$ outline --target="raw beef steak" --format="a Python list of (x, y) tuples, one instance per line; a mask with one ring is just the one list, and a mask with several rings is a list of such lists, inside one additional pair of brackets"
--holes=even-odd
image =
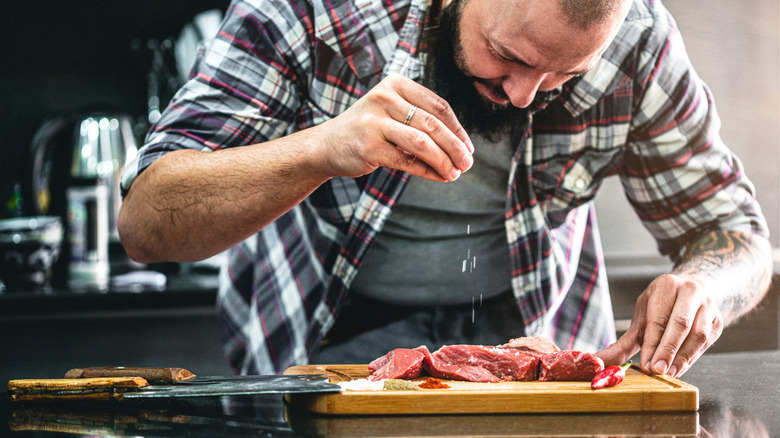
[(604, 368), (603, 360), (592, 354), (573, 350), (564, 350), (541, 356), (540, 363), (539, 381), (587, 381), (592, 380), (595, 375)]
[(475, 345), (450, 345), (441, 348), (433, 353), (422, 351), (426, 354), (422, 365), (426, 371), (434, 377), (477, 382), (520, 381), (537, 380), (539, 359), (533, 356), (520, 351), (489, 346)]
[[(420, 376), (422, 369), (422, 363), (425, 355), (417, 349), (398, 348), (391, 351), (386, 355), (376, 359), (367, 366), (370, 373), (368, 380), (375, 381), (386, 379), (412, 379)], [(427, 348), (423, 347), (427, 353)]]
[(550, 339), (541, 337), (519, 337), (511, 340), (507, 343), (499, 347), (504, 348), (508, 348), (522, 351), (546, 354), (560, 351), (556, 344), (551, 341)]

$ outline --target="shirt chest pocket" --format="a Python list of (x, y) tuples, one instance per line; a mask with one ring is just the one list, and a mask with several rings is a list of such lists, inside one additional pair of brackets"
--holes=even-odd
[(531, 179), (536, 199), (545, 215), (550, 227), (554, 228), (561, 225), (570, 211), (592, 200), (595, 196), (604, 178), (617, 172), (618, 167), (621, 160), (621, 151), (617, 149), (606, 151), (590, 151), (578, 154), (558, 157), (539, 163), (533, 164), (531, 168)]

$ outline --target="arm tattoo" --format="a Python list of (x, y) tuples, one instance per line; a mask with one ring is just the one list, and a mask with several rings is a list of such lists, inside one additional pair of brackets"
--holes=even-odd
[(763, 238), (745, 233), (721, 230), (715, 230), (703, 236), (691, 244), (673, 273), (680, 274), (707, 275), (721, 286), (722, 300), (721, 309), (726, 321), (732, 321), (746, 312), (762, 298), (768, 287), (772, 273), (771, 252), (768, 243)]

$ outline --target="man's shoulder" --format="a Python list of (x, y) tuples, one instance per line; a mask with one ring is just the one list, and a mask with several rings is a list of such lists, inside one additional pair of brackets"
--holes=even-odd
[(670, 15), (666, 9), (659, 1), (653, 0), (633, 0), (631, 8), (619, 33), (619, 37), (649, 38), (653, 36), (663, 36), (667, 35), (674, 24)]
[(671, 16), (660, 2), (652, 0), (634, 0), (631, 8), (618, 34), (602, 58), (613, 65), (619, 66), (624, 69), (629, 66), (641, 71), (643, 63), (654, 63), (654, 58), (662, 53), (663, 47), (667, 45), (669, 39), (674, 32), (675, 25)]
[(578, 80), (571, 93), (567, 106), (574, 115), (580, 114), (606, 98), (612, 99), (619, 97), (624, 100), (629, 99), (634, 93), (641, 92), (641, 87), (634, 86), (645, 82), (645, 78), (650, 75), (670, 36), (673, 22), (667, 11), (659, 2), (651, 0), (634, 0), (630, 10), (616, 37), (602, 56), (596, 67)]

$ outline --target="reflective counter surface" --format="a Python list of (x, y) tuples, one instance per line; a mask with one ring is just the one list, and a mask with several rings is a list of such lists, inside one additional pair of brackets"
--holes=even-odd
[(281, 396), (227, 397), (152, 402), (117, 402), (85, 404), (67, 403), (51, 404), (10, 403), (7, 393), (0, 393), (0, 436), (20, 437), (77, 436), (206, 437), (260, 436), (267, 437), (316, 436), (592, 436), (780, 437), (780, 351), (759, 352), (726, 353), (705, 355), (681, 379), (699, 388), (700, 407), (698, 412), (629, 414), (506, 415), (328, 416), (314, 415), (285, 407)]

